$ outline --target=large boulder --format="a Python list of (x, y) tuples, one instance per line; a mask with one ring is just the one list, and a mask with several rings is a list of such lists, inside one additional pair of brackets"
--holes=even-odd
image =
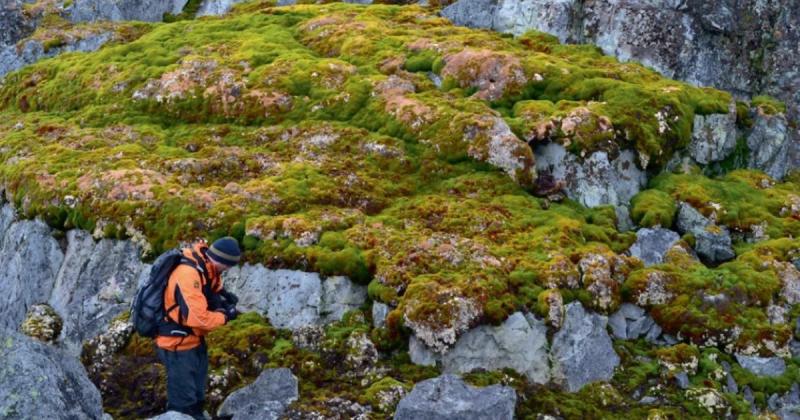
[(594, 207), (603, 205), (626, 206), (632, 197), (638, 193), (646, 184), (646, 174), (636, 166), (636, 153), (628, 149), (620, 152), (618, 157), (612, 159), (606, 151), (599, 151), (582, 160), (565, 149), (562, 145), (555, 143), (536, 145), (535, 150), (537, 172), (553, 174), (554, 179), (565, 181), (565, 191), (568, 196), (587, 207)]
[(672, 230), (660, 228), (643, 228), (636, 231), (637, 240), (631, 247), (629, 251), (631, 255), (642, 260), (645, 266), (649, 266), (662, 263), (667, 252), (680, 240), (680, 236)]
[(547, 329), (543, 322), (530, 315), (524, 315), (520, 312), (515, 312), (504, 323), (497, 327), (481, 326), (471, 330), (461, 336), (455, 345), (441, 357), (444, 373), (467, 373), (477, 369), (488, 370), (497, 370), (509, 367), (524, 375), (532, 382), (546, 384), (550, 377), (548, 354)]
[(608, 318), (598, 314), (588, 313), (579, 302), (574, 302), (567, 305), (565, 321), (560, 331), (555, 334), (551, 348), (551, 359), (553, 366), (553, 380), (570, 392), (576, 392), (588, 383), (598, 381), (608, 381), (613, 375), (615, 368), (620, 364), (620, 359), (614, 350), (611, 340), (606, 330)]
[(695, 161), (701, 164), (707, 164), (725, 159), (735, 150), (737, 133), (736, 126), (736, 111), (735, 104), (731, 104), (731, 108), (727, 114), (713, 114), (705, 116), (698, 115), (694, 117), (692, 139), (688, 147), (689, 154)]
[(492, 420), (513, 419), (516, 402), (516, 393), (512, 388), (499, 385), (495, 385), (483, 388), (478, 388), (467, 385), (457, 376), (446, 374), (439, 377), (423, 381), (416, 384), (412, 391), (403, 398), (398, 405), (394, 416), (394, 420), (442, 420), (449, 419), (472, 420)]
[(225, 273), (224, 278), (227, 289), (237, 294), (240, 299), (238, 306), (240, 310), (257, 311), (266, 315), (274, 326), (281, 328), (296, 329), (307, 326), (322, 324), (339, 320), (347, 310), (358, 308), (366, 301), (366, 287), (354, 284), (346, 277), (330, 277), (323, 282), (318, 273), (284, 270), (271, 270), (259, 265), (246, 265), (232, 268)]
[(289, 369), (285, 368), (264, 370), (253, 383), (234, 392), (228, 396), (218, 410), (218, 417), (231, 417), (235, 420), (239, 420), (256, 418), (265, 420), (278, 419), (292, 402), (298, 398), (298, 381)]
[[(12, 222), (5, 230), (0, 245), (0, 264), (4, 267), (0, 276), (3, 292), (0, 296), (0, 327), (18, 328), (24, 319), (28, 308), (35, 304), (47, 302), (49, 298), (60, 267), (65, 256), (58, 243), (51, 235), (49, 227), (40, 220)], [(13, 219), (13, 213), (5, 207), (0, 218), (0, 224), (4, 224)]]
[(84, 369), (77, 360), (60, 350), (13, 331), (0, 327), (0, 418), (56, 419), (98, 419), (103, 418), (102, 402), (100, 393), (90, 381)]
[(93, 338), (106, 329), (112, 319), (129, 309), (140, 279), (149, 275), (149, 269), (140, 260), (141, 250), (131, 241), (104, 239), (96, 242), (88, 232), (80, 230), (72, 230), (67, 233), (67, 246), (64, 261), (58, 273), (49, 302), (52, 306), (64, 319), (63, 342), (75, 355), (79, 354), (83, 342)]

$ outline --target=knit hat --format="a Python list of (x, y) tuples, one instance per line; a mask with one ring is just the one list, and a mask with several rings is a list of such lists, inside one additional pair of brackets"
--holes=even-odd
[(231, 237), (224, 237), (215, 241), (208, 249), (207, 253), (210, 258), (219, 263), (229, 266), (237, 265), (241, 256), (241, 252), (237, 240)]

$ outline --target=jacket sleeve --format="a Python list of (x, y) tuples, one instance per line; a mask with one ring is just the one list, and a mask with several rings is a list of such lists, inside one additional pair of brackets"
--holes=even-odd
[(225, 324), (225, 317), (223, 313), (209, 310), (209, 305), (202, 291), (200, 274), (191, 268), (191, 271), (187, 270), (181, 270), (177, 279), (176, 290), (176, 298), (184, 325), (188, 327), (209, 331)]

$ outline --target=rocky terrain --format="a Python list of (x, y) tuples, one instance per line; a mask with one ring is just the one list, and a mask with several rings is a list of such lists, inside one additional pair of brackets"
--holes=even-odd
[(692, 2), (491, 1), (461, 0), (449, 5), (277, 4), (265, 1), (30, 1), (9, 1), (0, 11), (0, 96), (0, 148), (3, 201), (0, 216), (0, 418), (181, 418), (165, 411), (165, 379), (150, 341), (133, 334), (127, 309), (152, 260), (162, 252), (201, 237), (235, 236), (244, 250), (244, 264), (225, 273), (225, 287), (241, 296), (242, 317), (208, 336), (210, 364), (207, 412), (217, 418), (648, 418), (800, 416), (800, 224), (800, 164), (796, 57), (798, 17), (791, 1), (709, 5)]

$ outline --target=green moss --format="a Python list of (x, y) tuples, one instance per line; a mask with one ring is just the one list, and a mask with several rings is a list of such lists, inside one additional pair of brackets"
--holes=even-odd
[(677, 209), (677, 204), (674, 198), (663, 191), (650, 189), (641, 192), (632, 198), (631, 203), (631, 219), (638, 225), (644, 227), (649, 227), (660, 226), (668, 229), (672, 226), (674, 217)]
[(782, 101), (778, 100), (773, 97), (766, 95), (762, 95), (754, 97), (751, 102), (753, 107), (757, 108), (767, 115), (771, 115), (782, 114), (786, 112), (786, 105)]

